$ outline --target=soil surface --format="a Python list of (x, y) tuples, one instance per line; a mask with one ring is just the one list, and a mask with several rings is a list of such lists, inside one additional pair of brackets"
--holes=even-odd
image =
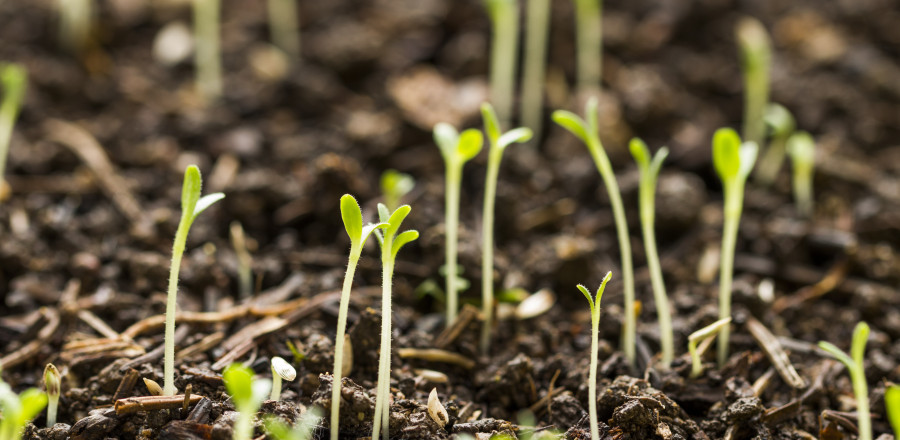
[[(463, 311), (459, 326), (445, 329), (442, 298), (434, 293), (444, 256), (443, 163), (429, 131), (436, 121), (481, 128), (478, 106), (486, 97), (490, 26), (481, 1), (395, 0), (299, 0), (303, 56), (287, 64), (269, 49), (264, 2), (225, 0), (222, 13), (223, 99), (207, 106), (196, 96), (190, 58), (170, 67), (154, 60), (156, 34), (175, 21), (191, 22), (189, 1), (97, 1), (97, 22), (86, 49), (74, 55), (59, 48), (53, 1), (0, 1), (0, 61), (18, 61), (29, 69), (28, 97), (14, 132), (6, 175), (12, 193), (0, 205), (0, 350), (4, 379), (18, 391), (37, 385), (46, 362), (64, 371), (59, 424), (47, 429), (43, 413), (26, 429), (28, 439), (229, 439), (235, 414), (219, 375), (229, 361), (243, 361), (268, 378), (271, 356), (288, 358), (299, 371), (278, 402), (265, 402), (261, 412), (294, 421), (316, 406), (329, 409), (338, 295), (350, 246), (339, 216), (340, 195), (356, 195), (367, 220), (374, 219), (380, 173), (391, 168), (413, 175), (418, 184), (404, 200), (413, 208), (403, 227), (420, 230), (420, 239), (400, 252), (394, 280), (391, 438), (441, 439), (466, 434), (588, 438), (589, 309), (574, 285), (596, 286), (609, 269), (614, 273), (602, 302), (598, 405), (602, 439), (839, 439), (856, 437), (855, 404), (847, 371), (814, 346), (823, 339), (847, 350), (854, 325), (862, 319), (871, 325), (865, 364), (876, 436), (889, 432), (882, 399), (886, 383), (900, 381), (900, 255), (900, 9), (894, 0), (834, 1), (605, 1), (601, 135), (616, 170), (628, 213), (640, 310), (637, 366), (630, 367), (618, 348), (623, 312), (618, 246), (606, 191), (583, 145), (548, 120), (551, 109), (574, 108), (573, 4), (553, 2), (544, 133), (535, 151), (515, 145), (506, 153), (498, 186), (495, 279), (497, 287), (554, 292), (555, 306), (535, 317), (519, 319), (502, 303), (490, 356), (478, 355), (479, 313)], [(749, 182), (737, 246), (731, 359), (720, 370), (708, 350), (704, 375), (691, 380), (686, 336), (717, 319), (717, 270), (722, 220), (722, 190), (710, 162), (710, 135), (721, 126), (740, 127), (743, 90), (732, 29), (743, 15), (760, 18), (773, 38), (772, 100), (786, 106), (818, 142), (814, 217), (796, 215), (787, 164), (771, 187)], [(116, 414), (115, 401), (149, 394), (142, 378), (162, 382), (162, 325), (172, 240), (178, 223), (183, 170), (193, 162), (204, 172), (205, 192), (224, 191), (227, 197), (199, 217), (192, 227), (180, 279), (176, 387), (201, 397), (188, 406)], [(371, 436), (380, 320), (380, 265), (374, 243), (369, 244), (358, 269), (350, 311), (353, 368), (343, 383), (341, 437)], [(670, 147), (657, 194), (657, 232), (664, 276), (673, 307), (678, 357), (669, 372), (655, 367), (659, 334), (637, 214), (637, 170), (625, 147), (630, 136), (640, 136), (653, 148)], [(462, 296), (468, 306), (480, 306), (480, 223), (486, 156), (484, 152), (464, 169), (459, 261), (472, 285)], [(242, 225), (252, 260), (254, 296), (241, 295), (238, 257), (229, 238), (232, 222)], [(428, 416), (425, 403), (435, 387), (451, 421), (442, 428)], [(414, 349), (436, 349), (458, 355), (447, 360), (422, 359)], [(784, 352), (766, 353), (761, 342), (774, 336)], [(327, 439), (330, 426), (322, 421), (314, 434)], [(786, 351), (788, 363), (773, 363)]]

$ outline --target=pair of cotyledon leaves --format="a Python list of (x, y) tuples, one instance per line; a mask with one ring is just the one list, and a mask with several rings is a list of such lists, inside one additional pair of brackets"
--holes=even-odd
[(188, 229), (198, 215), (215, 203), (225, 197), (223, 193), (215, 193), (200, 197), (202, 181), (199, 169), (195, 165), (191, 165), (186, 168), (184, 179), (182, 195), (182, 221)]
[(256, 378), (253, 370), (245, 365), (238, 363), (233, 363), (227, 367), (223, 374), (223, 380), (229, 395), (231, 396), (235, 406), (240, 412), (250, 412), (255, 413), (264, 400), (269, 396), (272, 384), (268, 378)]
[[(444, 159), (447, 164), (456, 164), (461, 165), (475, 157), (481, 151), (484, 139), (482, 133), (476, 129), (468, 129), (460, 133), (451, 125), (446, 123), (440, 123), (435, 125), (433, 132), (434, 139), (439, 148)], [(530, 129), (522, 127), (511, 130), (505, 133), (501, 133), (499, 121), (493, 108), (489, 103), (483, 103), (481, 108), (485, 129), (492, 148), (502, 150), (514, 143), (523, 143), (531, 139), (533, 134)]]
[(393, 238), (391, 246), (391, 257), (395, 258), (400, 249), (406, 244), (417, 239), (419, 235), (418, 231), (412, 230), (406, 231), (397, 235), (400, 225), (409, 213), (411, 209), (409, 205), (404, 205), (398, 208), (391, 214), (383, 203), (378, 205), (380, 223), (363, 225), (362, 213), (359, 205), (353, 196), (346, 194), (341, 198), (341, 215), (348, 235), (351, 241), (351, 246), (354, 251), (360, 252), (369, 236), (377, 230), (383, 230), (383, 236), (375, 234), (383, 246), (383, 240)]

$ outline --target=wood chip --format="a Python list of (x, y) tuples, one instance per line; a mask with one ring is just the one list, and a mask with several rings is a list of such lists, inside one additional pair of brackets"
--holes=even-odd
[(747, 321), (746, 325), (751, 334), (766, 354), (773, 366), (784, 381), (793, 388), (801, 389), (806, 387), (806, 382), (797, 372), (791, 363), (787, 354), (775, 336), (761, 323), (753, 317), (749, 317)]
[(455, 364), (467, 369), (473, 369), (477, 363), (473, 360), (460, 354), (444, 350), (436, 349), (399, 348), (398, 348), (396, 353), (402, 358), (412, 358), (436, 362)]
[[(154, 411), (164, 409), (178, 409), (183, 407), (186, 395), (176, 395), (172, 396), (143, 396), (116, 400), (114, 406), (116, 415), (132, 414), (138, 412)], [(204, 397), (199, 395), (192, 395), (188, 398), (190, 404), (194, 404), (200, 401)]]

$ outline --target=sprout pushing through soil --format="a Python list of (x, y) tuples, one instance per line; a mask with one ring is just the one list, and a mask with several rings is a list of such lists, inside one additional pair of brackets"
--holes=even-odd
[(297, 59), (300, 55), (300, 35), (298, 29), (298, 19), (297, 0), (267, 0), (267, 10), (270, 33), (274, 45), (280, 49), (292, 59)]
[(765, 129), (764, 114), (769, 97), (769, 76), (771, 60), (771, 52), (769, 36), (764, 26), (756, 19), (747, 17), (740, 20), (736, 26), (735, 35), (738, 43), (744, 80), (744, 117), (742, 133), (745, 140), (754, 142), (758, 145), (764, 145)]
[(490, 99), (497, 108), (500, 121), (505, 124), (509, 123), (512, 113), (516, 77), (515, 73), (517, 64), (519, 24), (519, 0), (485, 0), (487, 9), (492, 22), (492, 38), (490, 76)]
[(502, 134), (500, 123), (492, 106), (488, 103), (483, 103), (481, 107), (485, 130), (489, 143), (489, 153), (485, 189), (482, 229), (482, 288), (484, 323), (482, 328), (480, 345), (482, 354), (487, 355), (490, 343), (490, 335), (493, 319), (493, 244), (494, 218), (496, 191), (500, 164), (506, 147), (513, 143), (524, 143), (531, 139), (533, 133), (527, 128), (517, 128)]
[(284, 359), (278, 356), (276, 356), (271, 359), (271, 368), (273, 377), (271, 391), (269, 399), (277, 402), (280, 398), (282, 387), (282, 379), (288, 381), (293, 381), (296, 377), (296, 371), (294, 367)]
[(398, 208), (403, 197), (413, 190), (415, 186), (415, 180), (411, 175), (390, 169), (381, 174), (380, 181), (380, 186), (384, 198), (384, 202), (388, 209), (392, 211)]
[(887, 416), (894, 432), (895, 438), (900, 438), (900, 386), (896, 385), (890, 385), (885, 392), (885, 404)]
[(323, 410), (317, 406), (311, 408), (301, 415), (299, 419), (293, 427), (290, 427), (286, 424), (277, 416), (271, 416), (266, 418), (264, 424), (267, 433), (276, 440), (308, 440), (314, 438), (313, 434), (316, 427), (323, 416)]
[(597, 290), (596, 294), (593, 298), (588, 289), (580, 284), (576, 287), (582, 292), (589, 302), (591, 315), (591, 348), (589, 374), (589, 412), (591, 435), (591, 439), (599, 439), (599, 432), (597, 410), (597, 367), (599, 347), (600, 302), (606, 285), (611, 278), (612, 273), (608, 271)]
[(787, 141), (787, 151), (791, 158), (793, 168), (792, 179), (792, 184), (795, 201), (799, 213), (804, 216), (808, 217), (812, 215), (813, 211), (813, 176), (815, 157), (815, 142), (809, 133), (801, 131), (793, 134)]
[[(341, 217), (351, 242), (351, 247), (340, 300), (335, 347), (333, 374), (332, 402), (340, 402), (340, 397), (344, 360), (344, 350), (346, 327), (352, 284), (356, 268), (364, 246), (370, 235), (377, 229), (387, 227), (387, 223), (370, 224), (363, 227), (362, 212), (355, 198), (346, 193), (340, 200)], [(334, 403), (331, 409), (331, 439), (336, 440), (338, 436), (339, 416), (340, 403)]]
[(703, 367), (701, 357), (703, 350), (698, 349), (698, 345), (702, 343), (708, 345), (711, 340), (731, 323), (732, 317), (727, 317), (716, 321), (709, 325), (689, 335), (688, 342), (688, 350), (691, 358), (692, 366), (690, 377), (693, 378), (699, 377), (703, 371)]
[[(375, 232), (381, 246), (383, 274), (381, 340), (379, 358), (379, 367), (372, 439), (378, 439), (381, 428), (384, 427), (383, 438), (389, 439), (390, 387), (391, 333), (391, 311), (392, 279), (395, 260), (399, 251), (404, 245), (417, 239), (420, 234), (414, 230), (409, 230), (398, 234), (401, 224), (411, 210), (410, 206), (403, 205), (391, 214), (385, 205), (379, 203), (378, 208), (380, 222), (388, 224), (383, 229)], [(337, 402), (333, 400), (333, 406)]]
[(0, 379), (0, 413), (2, 417), (0, 421), (0, 440), (21, 440), (25, 426), (39, 414), (47, 404), (47, 395), (36, 388), (30, 388), (17, 395), (6, 382)]
[(43, 375), (44, 383), (48, 402), (47, 409), (46, 426), (51, 427), (56, 424), (58, 406), (61, 390), (61, 375), (58, 369), (52, 363), (48, 363), (45, 367)]
[(250, 440), (253, 433), (252, 422), (262, 403), (270, 391), (272, 384), (268, 379), (255, 377), (253, 370), (239, 363), (233, 363), (227, 367), (223, 373), (223, 380), (226, 389), (239, 415), (235, 422), (233, 429), (233, 440)]
[(197, 90), (207, 103), (214, 101), (221, 95), (223, 86), (222, 81), (220, 50), (220, 18), (221, 0), (192, 0), (193, 8), (195, 51), (196, 84)]
[[(724, 193), (724, 221), (721, 254), (719, 300), (719, 318), (723, 319), (731, 316), (731, 296), (734, 256), (739, 223), (742, 211), (744, 188), (748, 176), (756, 160), (758, 149), (756, 142), (746, 142), (742, 144), (739, 135), (731, 128), (722, 128), (715, 132), (712, 144), (712, 153), (714, 165), (719, 176), (723, 183)], [(728, 356), (729, 328), (724, 327), (718, 340), (717, 358), (719, 367), (723, 366)]]
[(780, 104), (772, 103), (766, 107), (764, 117), (765, 125), (770, 129), (771, 139), (765, 152), (760, 158), (755, 171), (755, 177), (760, 184), (770, 185), (775, 179), (782, 166), (785, 155), (785, 149), (788, 138), (792, 135), (795, 129), (795, 121), (789, 110)]
[(13, 128), (21, 107), (27, 84), (27, 71), (22, 65), (10, 63), (0, 66), (0, 85), (2, 85), (2, 102), (0, 102), (0, 201), (2, 201), (6, 184), (4, 179), (6, 162)]
[(87, 46), (91, 32), (94, 10), (94, 0), (58, 0), (57, 4), (59, 15), (59, 42), (61, 47), (72, 54), (76, 54), (84, 50)]
[(163, 391), (166, 396), (175, 395), (176, 391), (174, 384), (174, 352), (176, 301), (179, 269), (184, 251), (189, 230), (196, 217), (210, 206), (223, 198), (225, 194), (215, 193), (200, 197), (202, 183), (200, 171), (195, 165), (189, 165), (185, 172), (181, 201), (182, 213), (173, 244), (173, 248), (167, 297), (165, 327), (164, 383)]
[(445, 252), (446, 286), (445, 293), (447, 300), (446, 305), (447, 327), (455, 321), (458, 310), (458, 281), (457, 258), (459, 207), (462, 176), (462, 170), (465, 163), (473, 158), (480, 152), (483, 142), (483, 136), (480, 131), (473, 129), (467, 129), (460, 134), (454, 127), (445, 123), (439, 123), (434, 128), (434, 139), (440, 150), (445, 163), (445, 189), (446, 193), (445, 204), (445, 226), (446, 248)]
[(563, 110), (558, 110), (553, 113), (552, 117), (555, 122), (569, 131), (585, 143), (593, 159), (607, 189), (614, 215), (620, 251), (624, 285), (624, 308), (625, 312), (624, 327), (622, 337), (622, 349), (629, 364), (633, 367), (635, 359), (636, 318), (634, 313), (635, 307), (635, 294), (633, 273), (632, 256), (627, 222), (620, 192), (611, 164), (599, 138), (598, 129), (597, 100), (592, 98), (587, 101), (585, 114), (586, 120), (581, 118), (573, 113)]
[(544, 83), (546, 67), (547, 40), (550, 20), (550, 0), (528, 0), (526, 8), (526, 30), (521, 92), (520, 115), (520, 122), (523, 126), (530, 127), (533, 131), (535, 140), (539, 140), (542, 132), (543, 116)]
[(600, 89), (602, 61), (602, 0), (573, 0), (575, 5), (577, 62), (576, 85), (579, 95), (587, 97), (595, 97)]
[(872, 432), (867, 385), (864, 368), (864, 361), (865, 349), (870, 329), (866, 322), (860, 322), (854, 328), (849, 355), (831, 343), (824, 341), (820, 341), (818, 346), (840, 362), (844, 364), (850, 375), (857, 406), (857, 413), (859, 436), (859, 440), (872, 440)]
[(674, 357), (674, 347), (670, 308), (661, 269), (656, 243), (654, 227), (655, 211), (655, 194), (657, 182), (662, 163), (668, 155), (668, 149), (664, 146), (652, 158), (645, 143), (637, 138), (633, 138), (630, 143), (630, 151), (636, 162), (640, 171), (639, 199), (640, 217), (646, 254), (657, 311), (660, 333), (660, 342), (662, 354), (661, 364), (664, 369), (668, 369)]

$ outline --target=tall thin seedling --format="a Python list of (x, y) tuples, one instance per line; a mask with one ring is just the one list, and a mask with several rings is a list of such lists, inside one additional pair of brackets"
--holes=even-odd
[(577, 65), (576, 80), (577, 91), (580, 96), (595, 97), (600, 92), (602, 68), (602, 0), (573, 0), (575, 4)]
[(27, 71), (22, 65), (12, 63), (0, 66), (0, 84), (2, 84), (2, 101), (0, 101), (0, 196), (3, 192), (1, 188), (5, 185), (4, 174), (12, 132), (21, 107), (27, 85)]
[(522, 83), (521, 88), (520, 123), (524, 126), (532, 129), (535, 141), (539, 141), (541, 137), (543, 121), (544, 78), (545, 80), (547, 41), (550, 18), (550, 0), (528, 0), (526, 11), (526, 28)]
[(761, 146), (765, 144), (765, 125), (764, 114), (769, 98), (769, 75), (771, 64), (771, 48), (767, 31), (760, 21), (754, 18), (746, 17), (739, 21), (735, 30), (735, 34), (739, 47), (740, 57), (744, 80), (744, 116), (742, 134), (745, 141), (751, 141)]
[(592, 298), (588, 289), (582, 285), (577, 286), (587, 299), (590, 306), (592, 328), (591, 329), (591, 350), (589, 368), (589, 415), (591, 435), (591, 439), (599, 439), (599, 426), (597, 412), (597, 369), (599, 350), (599, 337), (600, 305), (601, 299), (607, 283), (611, 278), (612, 274), (608, 272), (598, 288), (595, 297)]
[(518, 0), (486, 0), (486, 6), (492, 22), (492, 34), (490, 80), (490, 100), (496, 106), (500, 121), (504, 124), (509, 124), (512, 114), (513, 98), (515, 87), (517, 59), (518, 53), (519, 13)]
[(850, 375), (857, 406), (857, 423), (859, 434), (858, 440), (872, 440), (873, 436), (871, 422), (867, 383), (864, 368), (865, 349), (870, 329), (866, 322), (859, 322), (856, 326), (853, 333), (850, 353), (849, 355), (831, 343), (821, 340), (818, 345), (836, 359), (845, 365)]
[(220, 18), (221, 0), (193, 0), (196, 82), (197, 89), (206, 102), (213, 102), (221, 95), (223, 86), (222, 82), (220, 44)]

